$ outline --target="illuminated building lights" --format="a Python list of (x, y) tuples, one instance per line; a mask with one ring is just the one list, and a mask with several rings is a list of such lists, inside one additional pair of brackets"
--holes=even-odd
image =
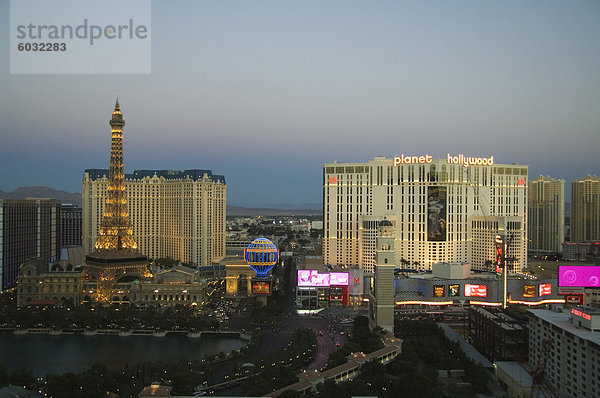
[(471, 299), (470, 304), (473, 305), (488, 306), (492, 306), (497, 307), (502, 306), (502, 303), (500, 302), (491, 302), (473, 301)]
[(86, 258), (86, 267), (85, 272), (88, 277), (96, 280), (97, 286), (95, 298), (98, 301), (109, 301), (116, 279), (123, 276), (133, 276), (139, 278), (147, 278), (151, 275), (147, 267), (147, 258), (136, 251), (137, 245), (133, 237), (132, 228), (127, 207), (127, 201), (125, 196), (122, 142), (122, 129), (125, 123), (117, 99), (110, 123), (112, 132), (110, 166), (106, 205), (103, 218), (94, 252)]
[(436, 301), (396, 301), (395, 304), (398, 305), (451, 305), (455, 303), (452, 301), (434, 302)]
[(122, 129), (125, 123), (117, 100), (112, 118), (109, 122), (112, 128), (111, 155), (108, 187), (106, 205), (105, 211), (98, 238), (95, 245), (96, 250), (135, 250), (137, 245), (133, 237), (125, 193), (122, 142)]
[(266, 277), (269, 270), (271, 270), (279, 260), (279, 251), (275, 245), (268, 239), (264, 238), (256, 238), (245, 250), (244, 257), (249, 266), (256, 271), (258, 277)]

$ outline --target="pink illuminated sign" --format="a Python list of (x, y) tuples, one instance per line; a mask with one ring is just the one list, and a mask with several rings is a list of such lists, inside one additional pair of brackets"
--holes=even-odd
[(317, 271), (313, 276), (313, 280), (314, 286), (329, 286), (330, 275), (328, 274), (319, 274)]
[(321, 274), (316, 270), (298, 270), (298, 286), (321, 287), (327, 287), (331, 285), (336, 286), (349, 286), (349, 278), (348, 273), (339, 273), (334, 272), (327, 274)]
[(342, 285), (345, 286), (349, 285), (349, 274), (347, 273), (332, 272), (328, 275), (330, 275), (330, 285), (334, 286), (338, 286)]
[(575, 309), (572, 309), (571, 313), (580, 317), (583, 317), (584, 319), (591, 320), (591, 316), (588, 314), (587, 314)]
[(465, 284), (464, 286), (465, 290), (465, 294), (463, 294), (467, 297), (486, 297), (487, 295), (487, 286), (485, 285), (481, 285)]
[(546, 283), (544, 284), (540, 284), (539, 287), (539, 296), (551, 295), (551, 285), (550, 283)]
[(318, 275), (318, 271), (314, 270), (298, 270), (298, 286), (315, 286), (314, 282), (313, 281), (314, 275)]
[(600, 287), (600, 266), (559, 266), (559, 286), (564, 287)]

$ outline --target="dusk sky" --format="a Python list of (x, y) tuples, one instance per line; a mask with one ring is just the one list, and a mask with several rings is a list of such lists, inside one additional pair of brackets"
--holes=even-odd
[[(322, 163), (367, 161), (376, 156), (428, 153), (441, 158), (448, 153), (493, 156), (498, 163), (529, 164), (530, 179), (542, 174), (569, 180), (600, 172), (600, 2), (596, 1), (275, 1), (152, 1), (152, 72), (148, 75), (9, 75), (9, 0), (0, 0), (0, 146), (0, 189), (8, 191), (21, 186), (41, 185), (78, 193), (85, 168), (108, 168), (110, 140), (109, 118), (118, 94), (126, 123), (124, 134), (125, 169), (209, 169), (226, 177), (228, 203), (236, 205), (321, 202)], [(119, 62), (119, 54), (102, 62)]]

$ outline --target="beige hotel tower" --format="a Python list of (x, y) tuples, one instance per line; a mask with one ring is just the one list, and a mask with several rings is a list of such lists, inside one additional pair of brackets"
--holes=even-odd
[(495, 239), (497, 234), (505, 235), (508, 243), (507, 257), (515, 258), (510, 267), (518, 272), (525, 264), (527, 251), (527, 189), (528, 167), (523, 165), (495, 164), (493, 157), (480, 158), (449, 154), (445, 157), (436, 159), (428, 154), (415, 156), (377, 157), (365, 163), (331, 163), (323, 165), (323, 195), (324, 217), (323, 259), (327, 264), (357, 266), (368, 272), (374, 272), (377, 228), (379, 222), (385, 218), (394, 225), (394, 253), (392, 262), (396, 267), (428, 271), (435, 262), (469, 262), (474, 269), (493, 270), (491, 263), (495, 258)]
[[(183, 171), (163, 170), (137, 170), (132, 174), (125, 174), (125, 189), (138, 250), (145, 255), (153, 259), (168, 257), (182, 262), (205, 266), (221, 260), (225, 255), (225, 242), (226, 188), (224, 177), (212, 174), (209, 170), (187, 170)], [(83, 198), (82, 221), (84, 252), (89, 252), (97, 238), (103, 212), (108, 183), (108, 170), (86, 169), (84, 175), (82, 185)]]

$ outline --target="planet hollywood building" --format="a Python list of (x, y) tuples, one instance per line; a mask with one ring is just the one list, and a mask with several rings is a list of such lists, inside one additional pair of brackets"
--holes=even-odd
[(324, 221), (323, 262), (335, 265), (356, 265), (368, 273), (374, 270), (375, 239), (377, 223), (385, 218), (393, 223), (395, 231), (395, 263), (399, 269), (429, 270), (435, 262), (469, 262), (475, 270), (493, 270), (496, 257), (496, 235), (504, 236), (506, 246), (506, 257), (512, 259), (508, 267), (519, 272), (525, 263), (527, 251), (527, 166), (512, 164), (496, 164), (493, 157), (475, 157), (451, 154), (437, 159), (430, 154), (402, 155), (393, 158), (379, 157), (364, 163), (332, 163), (323, 165), (323, 189)]

